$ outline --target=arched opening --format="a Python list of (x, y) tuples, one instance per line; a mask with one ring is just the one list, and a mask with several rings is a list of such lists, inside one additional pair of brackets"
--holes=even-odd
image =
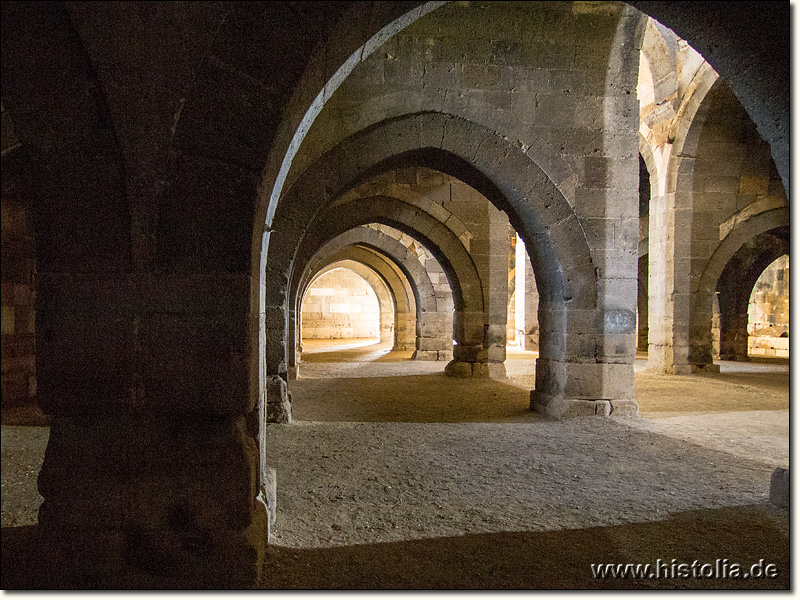
[[(393, 328), (394, 310), (388, 291), (384, 284), (376, 290), (378, 279), (371, 283), (355, 270), (357, 265), (335, 264), (316, 276), (308, 287), (301, 301), (300, 338), (303, 344), (309, 340), (324, 341), (339, 340), (338, 346), (363, 346), (388, 342), (393, 342), (394, 332)], [(326, 346), (315, 341), (316, 348)], [(311, 350), (304, 347), (305, 352)]]
[[(710, 262), (705, 276), (710, 281), (714, 274), (710, 268), (718, 269), (720, 275), (716, 278), (714, 310), (718, 310), (713, 319), (712, 334), (718, 341), (720, 360), (747, 361), (749, 357), (750, 317), (750, 304), (757, 281), (769, 266), (789, 251), (789, 226), (775, 226), (788, 218), (788, 211), (772, 210), (758, 215), (732, 231), (714, 255), (719, 258)], [(762, 314), (759, 318), (769, 323), (769, 317)], [(773, 273), (777, 287), (777, 276), (778, 270)], [(779, 313), (782, 306), (776, 305), (776, 309)], [(788, 277), (787, 271), (780, 277)]]
[(764, 357), (789, 358), (789, 255), (783, 255), (770, 264), (758, 278), (753, 288), (748, 305), (748, 320), (747, 331), (748, 335), (747, 354), (752, 357)]

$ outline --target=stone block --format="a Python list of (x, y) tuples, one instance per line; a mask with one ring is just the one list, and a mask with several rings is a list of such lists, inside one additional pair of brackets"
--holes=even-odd
[(769, 496), (770, 502), (780, 507), (788, 509), (790, 505), (790, 487), (789, 468), (782, 468), (780, 467), (775, 469), (771, 476)]
[(501, 362), (489, 362), (488, 365), (488, 374), (490, 378), (495, 379), (506, 379), (506, 371), (505, 364)]
[(267, 467), (264, 471), (264, 480), (261, 485), (261, 500), (266, 508), (266, 510), (270, 527), (275, 524), (277, 512), (277, 475), (275, 469)]
[(463, 378), (472, 377), (473, 374), (472, 363), (464, 362), (453, 360), (445, 367), (445, 373), (449, 376)]
[(439, 351), (437, 352), (439, 361), (449, 361), (453, 360), (453, 353), (454, 352), (445, 350), (446, 351)]
[(429, 361), (439, 361), (439, 352), (435, 350), (415, 350), (410, 360)]
[(273, 375), (266, 378), (267, 402), (267, 422), (272, 423), (291, 423), (291, 402), (286, 381), (279, 376)]

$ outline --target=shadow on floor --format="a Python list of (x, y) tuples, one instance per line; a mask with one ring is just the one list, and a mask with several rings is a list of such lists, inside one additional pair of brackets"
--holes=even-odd
[[(273, 546), (269, 548), (262, 587), (274, 589), (789, 589), (789, 551), (788, 516), (784, 527), (769, 517), (772, 507), (754, 505), (749, 506), (685, 512), (657, 522), (583, 529), (539, 532), (508, 532), (323, 549), (296, 549)], [(656, 563), (657, 558), (667, 563), (713, 563), (718, 559), (728, 559), (728, 565), (737, 562), (749, 568), (760, 560), (777, 565), (778, 577), (773, 579), (631, 579), (594, 579), (591, 570), (592, 563)]]
[(27, 403), (15, 405), (9, 405), (3, 406), (0, 410), (0, 424), (11, 426), (30, 426), (49, 427), (51, 423), (51, 417), (43, 412), (36, 402), (36, 398), (31, 398)]
[[(752, 589), (789, 589), (789, 552), (788, 513), (765, 504), (684, 512), (656, 522), (572, 530), (536, 532), (509, 532), (321, 549), (297, 549), (269, 546), (261, 589)], [(655, 563), (659, 559), (668, 565), (699, 561), (697, 566), (726, 559), (729, 566), (736, 562), (748, 568), (760, 562), (777, 565), (777, 577), (740, 579), (690, 578), (593, 578), (592, 563)], [(2, 589), (50, 589), (64, 587), (52, 577), (47, 552), (38, 546), (36, 526), (2, 529)]]
[(530, 410), (530, 390), (487, 378), (454, 379), (441, 372), (425, 375), (412, 375), (389, 377), (365, 377), (317, 379), (303, 379), (292, 382), (293, 406), (293, 418), (303, 421), (451, 423), (470, 422), (533, 422), (547, 419)]

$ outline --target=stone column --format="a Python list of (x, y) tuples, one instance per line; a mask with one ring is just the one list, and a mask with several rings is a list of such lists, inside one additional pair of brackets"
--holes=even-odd
[[(575, 225), (571, 214), (546, 226), (551, 239), (565, 246), (587, 244), (592, 260), (566, 260), (560, 265), (564, 283), (563, 297), (541, 298), (540, 319), (540, 345), (553, 358), (537, 360), (536, 388), (531, 397), (532, 408), (560, 418), (596, 415), (638, 415), (634, 384), (634, 367), (636, 344), (637, 263), (639, 234), (638, 195), (639, 172), (637, 131), (639, 127), (636, 74), (640, 56), (635, 40), (643, 25), (640, 14), (622, 4), (613, 44), (609, 47), (603, 80), (602, 113), (602, 143), (600, 152), (580, 152), (583, 137), (560, 133), (566, 140), (565, 149), (580, 166), (574, 179), (561, 183), (575, 190)], [(575, 61), (581, 62), (598, 49), (587, 45), (576, 50)], [(587, 298), (584, 291), (592, 285), (592, 277), (596, 283), (596, 299)], [(555, 99), (550, 109), (557, 115), (564, 96)], [(563, 350), (557, 347), (558, 339), (565, 339)]]
[(539, 322), (538, 318), (539, 302), (539, 295), (533, 270), (530, 258), (526, 250), (525, 257), (525, 350), (539, 351)]
[(416, 349), (416, 320), (415, 315), (411, 312), (404, 312), (397, 310), (395, 317), (395, 343), (392, 349), (403, 351)]
[(287, 378), (291, 380), (297, 379), (300, 360), (299, 356), (301, 341), (301, 333), (300, 329), (301, 319), (297, 318), (298, 313), (295, 309), (288, 312), (287, 360)]
[(257, 580), (267, 542), (268, 518), (264, 495), (259, 491), (258, 414), (250, 395), (249, 275), (221, 274), (159, 276), (115, 274), (93, 275), (41, 272), (37, 276), (39, 401), (52, 420), (49, 442), (38, 484), (44, 500), (39, 512), (39, 527), (46, 554), (58, 558), (52, 576), (71, 587), (247, 587)]
[(670, 171), (678, 189), (651, 199), (649, 226), (650, 245), (648, 271), (648, 370), (677, 375), (695, 373), (701, 371), (719, 371), (719, 366), (712, 364), (710, 332), (712, 297), (693, 297), (691, 290), (692, 242), (692, 174), (695, 159), (691, 157), (673, 157), (670, 162)]
[(423, 309), (417, 315), (415, 349), (412, 359), (417, 360), (425, 360), (448, 361), (453, 359), (454, 318), (452, 293), (446, 275), (436, 260), (422, 256), (419, 263), (425, 274), (417, 273), (416, 281), (430, 280), (431, 287), (420, 288), (417, 293), (431, 295), (425, 305), (435, 307), (435, 311)]
[(509, 294), (508, 281), (509, 250), (508, 237), (510, 227), (506, 214), (489, 204), (488, 208), (489, 226), (489, 252), (488, 261), (489, 271), (488, 280), (483, 279), (485, 304), (488, 308), (489, 326), (487, 333), (487, 368), (492, 377), (504, 377), (507, 339), (508, 299)]
[(453, 355), (453, 339), (452, 318), (445, 312), (420, 312), (416, 324), (415, 351), (412, 356), (412, 360), (451, 360)]
[(734, 312), (726, 313), (720, 312), (720, 350), (719, 355), (721, 360), (742, 361), (748, 361), (748, 341), (749, 335), (747, 330), (748, 322), (748, 313)]
[(473, 376), (503, 378), (505, 374), (508, 280), (508, 220), (505, 214), (495, 207), (483, 196), (473, 189), (462, 186), (453, 186), (452, 195), (459, 200), (452, 207), (460, 210), (459, 216), (464, 222), (471, 234), (469, 252), (479, 275), (484, 311), (467, 310), (457, 311), (455, 321), (455, 338), (457, 343), (453, 350), (453, 362), (448, 365), (445, 372), (452, 376), (464, 377)]
[(649, 260), (647, 255), (639, 258), (638, 275), (638, 293), (637, 306), (638, 310), (637, 331), (637, 350), (648, 350), (648, 272)]
[[(517, 236), (513, 228), (509, 224), (508, 231), (508, 278), (507, 282), (508, 288), (506, 336), (508, 343), (516, 343), (516, 295), (515, 297), (516, 279), (521, 275), (517, 273), (516, 254)], [(524, 270), (524, 264), (518, 266), (520, 270)]]

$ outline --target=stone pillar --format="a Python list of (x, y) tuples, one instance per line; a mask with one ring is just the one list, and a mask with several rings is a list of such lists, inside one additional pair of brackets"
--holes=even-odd
[[(271, 386), (267, 386), (265, 404), (273, 404), (273, 410), (267, 413), (280, 414), (280, 407), (287, 408), (291, 406), (287, 386), (282, 386), (273, 378), (277, 377), (287, 382), (289, 378), (288, 371), (289, 356), (288, 349), (288, 339), (293, 335), (289, 320), (289, 272), (282, 271), (283, 265), (290, 265), (294, 246), (291, 242), (303, 234), (301, 228), (286, 228), (286, 230), (265, 232), (262, 244), (262, 256), (269, 250), (269, 260), (264, 266), (266, 274), (265, 281), (271, 281), (271, 286), (261, 286), (261, 295), (257, 303), (263, 312), (259, 316), (264, 331), (263, 347), (264, 365), (258, 365), (266, 382), (273, 382)], [(265, 413), (265, 418), (270, 421)]]
[(58, 557), (56, 577), (69, 587), (180, 588), (244, 587), (256, 582), (267, 542), (268, 518), (264, 495), (259, 491), (258, 412), (250, 395), (249, 276), (232, 274), (171, 276), (131, 275), (82, 275), (41, 271), (37, 276), (39, 402), (53, 420), (38, 489), (44, 498), (38, 520), (45, 553)]
[[(635, 350), (635, 313), (629, 309), (607, 310), (603, 312), (591, 310), (573, 310), (562, 316), (552, 314), (547, 318), (554, 331), (542, 328), (540, 341), (542, 345), (550, 344), (554, 332), (560, 327), (566, 327), (566, 331), (584, 331), (589, 333), (567, 335), (565, 361), (538, 358), (536, 362), (536, 388), (531, 393), (531, 409), (560, 418), (569, 418), (583, 416), (638, 416), (638, 405), (635, 399), (633, 361)], [(549, 310), (546, 305), (541, 307), (540, 315)]]
[(2, 392), (1, 397), (4, 406), (35, 403), (36, 389), (35, 358), (35, 317), (34, 304), (35, 298), (34, 277), (35, 269), (34, 236), (31, 215), (26, 205), (14, 196), (13, 183), (10, 176), (3, 179), (2, 214), (2, 298)]
[(707, 371), (719, 371), (719, 366), (712, 363), (710, 327), (713, 298), (704, 294), (692, 296), (691, 283), (693, 210), (692, 205), (692, 176), (695, 159), (691, 157), (673, 157), (670, 162), (670, 171), (679, 189), (651, 199), (649, 224), (648, 301), (648, 369), (655, 372), (679, 375)]
[(301, 333), (301, 319), (298, 319), (297, 311), (291, 309), (288, 313), (287, 359), (287, 379), (296, 379), (298, 375), (300, 359)]
[[(424, 268), (425, 277), (420, 273), (416, 280), (430, 279), (431, 285), (429, 293), (432, 293), (435, 311), (422, 309), (417, 315), (415, 349), (412, 360), (425, 360), (448, 361), (453, 359), (454, 318), (452, 292), (447, 278), (438, 261), (424, 254), (420, 258), (420, 268)], [(419, 293), (423, 294), (427, 290), (419, 289)]]
[[(638, 415), (634, 384), (634, 366), (636, 345), (637, 266), (639, 230), (639, 173), (637, 132), (639, 127), (636, 74), (640, 56), (635, 43), (636, 33), (642, 25), (641, 15), (623, 5), (608, 59), (602, 103), (603, 133), (600, 153), (580, 153), (565, 143), (565, 155), (570, 153), (581, 166), (574, 184), (576, 197), (575, 223), (570, 215), (547, 226), (550, 238), (565, 246), (587, 244), (592, 260), (566, 260), (561, 263), (564, 285), (563, 297), (540, 298), (540, 344), (543, 355), (553, 358), (537, 360), (536, 387), (531, 399), (532, 409), (561, 418), (595, 415)], [(588, 46), (577, 50), (575, 62), (586, 60), (585, 54), (598, 51)], [(593, 278), (596, 283), (596, 298), (587, 297), (585, 291), (591, 287)]]
[(734, 312), (724, 313), (720, 311), (720, 347), (719, 356), (721, 360), (740, 361), (748, 361), (748, 341), (749, 335), (747, 330), (748, 324), (748, 313)]
[(468, 310), (457, 311), (455, 321), (455, 338), (457, 343), (453, 350), (453, 360), (444, 371), (451, 376), (464, 377), (472, 376), (501, 378), (505, 376), (506, 341), (508, 288), (508, 218), (477, 191), (454, 186), (453, 194), (458, 197), (458, 206), (462, 212), (459, 216), (463, 219), (471, 234), (469, 252), (481, 279), (484, 311)]
[(539, 322), (538, 318), (539, 302), (539, 295), (534, 274), (529, 255), (526, 250), (525, 257), (525, 350), (539, 351)]
[[(508, 279), (509, 257), (509, 245), (508, 240), (510, 228), (506, 214), (489, 204), (488, 208), (489, 226), (489, 250), (488, 263), (489, 269), (488, 280), (484, 279), (484, 303), (488, 307), (489, 327), (487, 333), (487, 371), (493, 377), (504, 377), (507, 339), (508, 300), (509, 294)], [(480, 245), (474, 244), (473, 251)]]
[[(515, 230), (509, 225), (508, 230), (508, 274), (507, 287), (508, 291), (507, 312), (507, 343), (516, 343), (516, 294), (515, 296), (516, 281), (519, 276), (517, 273), (516, 255), (517, 237)], [(518, 266), (520, 271), (524, 270), (524, 264)]]
[[(505, 369), (502, 362), (505, 358), (505, 349), (504, 345), (501, 352), (496, 343), (492, 344), (493, 335), (487, 314), (483, 312), (475, 312), (457, 311), (455, 321), (455, 334), (457, 343), (453, 348), (453, 360), (446, 366), (445, 371), (448, 375), (456, 377), (492, 377), (499, 378), (505, 376)], [(506, 339), (503, 332), (502, 338)]]
[(380, 339), (381, 343), (391, 342), (394, 346), (395, 342), (394, 321), (394, 312), (390, 306), (381, 305), (379, 320), (380, 318)]
[(453, 356), (453, 340), (452, 319), (447, 313), (439, 312), (420, 312), (417, 320), (416, 327), (415, 351), (412, 356), (412, 360), (429, 360), (440, 361), (451, 360)]
[(648, 347), (648, 272), (649, 260), (647, 255), (639, 257), (638, 274), (638, 292), (637, 307), (638, 311), (637, 326), (637, 350), (647, 351)]
[(416, 349), (416, 320), (415, 315), (411, 312), (403, 312), (398, 310), (395, 315), (395, 342), (392, 350), (397, 350), (404, 351)]

